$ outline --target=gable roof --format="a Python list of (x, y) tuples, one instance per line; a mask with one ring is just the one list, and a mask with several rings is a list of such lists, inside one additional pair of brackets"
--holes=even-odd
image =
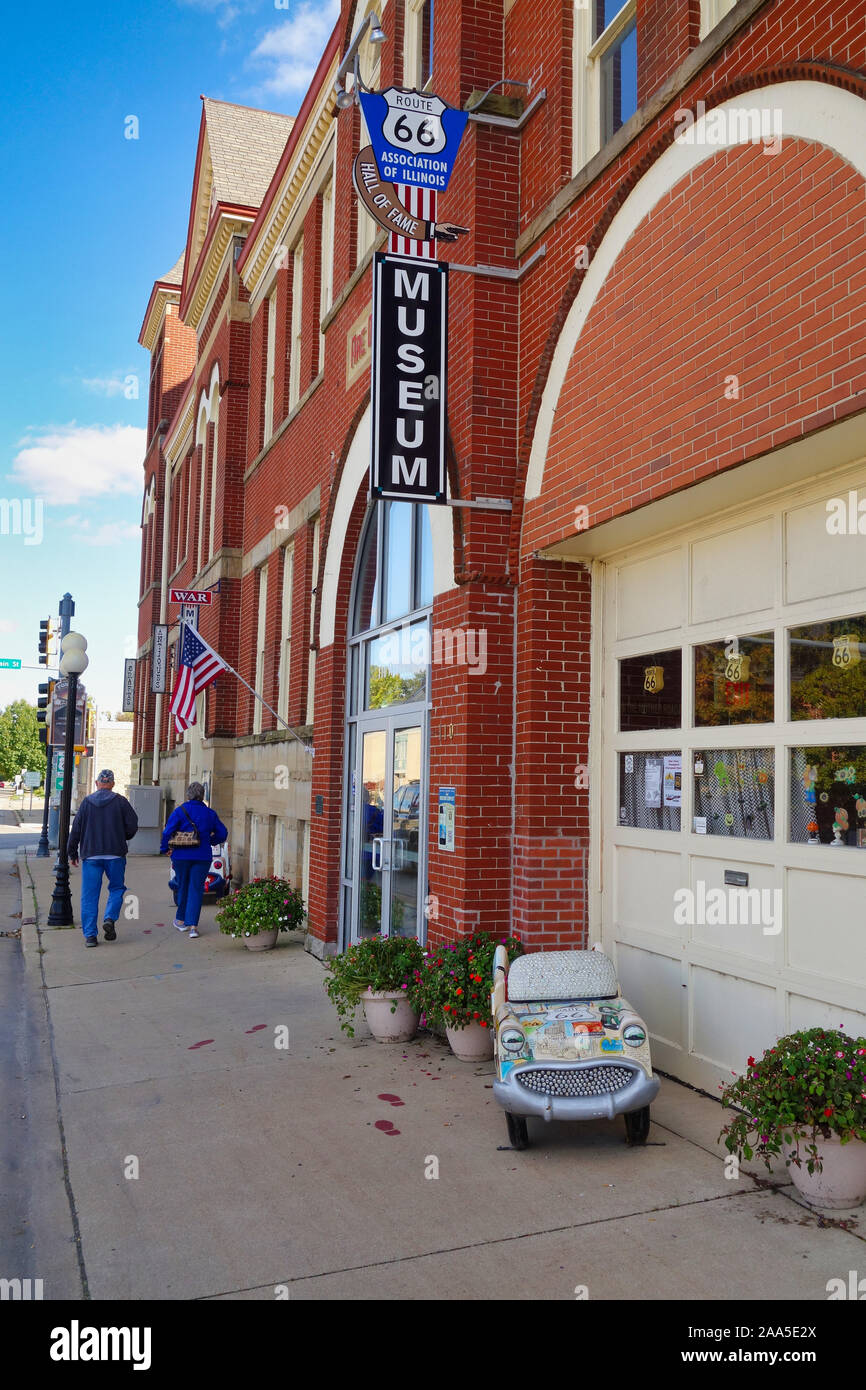
[(251, 224), (264, 197), (294, 124), (294, 117), (215, 100), (203, 96), (201, 119), (189, 219), (182, 295), (181, 314), (186, 318), (193, 289), (201, 273), (204, 249), (215, 230), (225, 231), (225, 226), (213, 215), (218, 205)]
[(166, 307), (170, 303), (179, 303), (179, 292), (182, 285), (185, 254), (183, 252), (169, 271), (154, 282), (145, 312), (139, 336), (139, 343), (149, 351), (153, 349)]
[(220, 202), (258, 208), (266, 192), (293, 125), (294, 117), (219, 101), (203, 96), (204, 115), (212, 169), (212, 195)]
[(171, 269), (164, 275), (160, 279), (159, 283), (163, 284), (181, 286), (183, 278), (183, 273), (185, 257), (185, 252), (181, 252), (181, 254)]

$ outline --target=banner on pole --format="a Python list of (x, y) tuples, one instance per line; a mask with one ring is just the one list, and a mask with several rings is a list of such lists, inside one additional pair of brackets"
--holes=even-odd
[(151, 693), (165, 693), (167, 686), (168, 625), (154, 623), (152, 631), (151, 662)]
[(135, 658), (127, 658), (124, 662), (123, 695), (123, 701), (122, 708), (123, 712), (134, 712), (135, 706), (135, 695), (137, 662)]

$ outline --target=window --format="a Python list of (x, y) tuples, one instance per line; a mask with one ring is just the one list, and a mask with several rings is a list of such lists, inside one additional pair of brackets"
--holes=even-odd
[(682, 701), (681, 684), (682, 652), (678, 649), (625, 658), (620, 661), (620, 731), (625, 732), (679, 728), (682, 723)]
[(291, 670), (291, 637), (294, 547), (290, 544), (285, 547), (283, 554), (283, 571), (281, 605), (280, 649), (277, 710), (281, 718), (288, 721), (289, 690)]
[(700, 39), (705, 38), (734, 6), (738, 0), (701, 0), (700, 13), (701, 18), (700, 27)]
[(423, 90), (431, 79), (433, 54), (432, 46), (433, 12), (433, 0), (406, 0), (406, 15), (404, 45), (404, 88)]
[(276, 286), (267, 299), (267, 334), (266, 349), (264, 427), (263, 443), (267, 444), (273, 434), (274, 420), (276, 352), (277, 296)]
[(619, 825), (643, 829), (680, 830), (682, 794), (682, 755), (679, 749), (648, 753), (621, 753), (619, 761)]
[(293, 255), (291, 329), (289, 403), (289, 411), (297, 404), (301, 394), (301, 350), (303, 279), (303, 238), (301, 238), (295, 248)]
[(215, 554), (217, 548), (216, 525), (217, 469), (219, 423), (218, 418), (218, 411), (219, 399), (217, 390), (216, 408), (213, 417), (213, 433), (211, 447), (210, 498), (209, 533), (209, 558)]
[(637, 51), (636, 0), (579, 0), (575, 0), (574, 118), (574, 167), (576, 172), (603, 147), (637, 110)]
[(392, 501), (377, 504), (369, 515), (356, 573), (352, 633), (365, 639), (349, 647), (349, 715), (365, 710), (425, 701), (431, 652), (429, 617), (418, 613), (432, 604), (432, 535), (426, 506)]
[[(334, 215), (333, 178), (329, 177), (321, 192), (320, 286), (320, 320), (324, 318), (331, 307), (333, 299), (333, 221)], [(318, 363), (318, 371), (324, 370), (325, 335), (320, 329)]]
[[(311, 581), (309, 624), (309, 638), (310, 644), (314, 640), (315, 600), (318, 583), (320, 528), (320, 521), (317, 517), (312, 527), (311, 550), (311, 563), (310, 567)], [(311, 726), (314, 721), (315, 677), (316, 652), (311, 645), (309, 652), (306, 712), (306, 723)]]
[(774, 717), (774, 637), (771, 632), (747, 637), (730, 636), (726, 639), (696, 646), (694, 650), (695, 659), (694, 722), (699, 727), (772, 722)]
[[(258, 594), (255, 677), (255, 689), (258, 694), (264, 695), (263, 687), (265, 664), (266, 623), (267, 613), (267, 575), (268, 567), (266, 563), (258, 570)], [(263, 707), (260, 700), (255, 700), (253, 715), (253, 733), (262, 732), (262, 715)]]
[(772, 840), (774, 836), (774, 751), (770, 748), (714, 749), (694, 752), (694, 830), (696, 834), (723, 835), (743, 838)]
[(793, 748), (791, 754), (790, 839), (795, 842), (819, 845), (866, 847), (866, 745)]
[(834, 718), (850, 719), (866, 716), (866, 614), (855, 617), (794, 628), (790, 632), (791, 720), (810, 720)]

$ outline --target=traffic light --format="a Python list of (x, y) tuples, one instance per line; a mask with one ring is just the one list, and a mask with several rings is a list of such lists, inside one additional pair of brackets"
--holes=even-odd
[(60, 625), (56, 618), (50, 618), (40, 621), (39, 628), (39, 664), (49, 666), (49, 658), (57, 654), (57, 639)]
[(46, 744), (49, 740), (50, 733), (51, 713), (55, 680), (51, 680), (39, 684), (38, 688), (37, 711), (37, 722), (40, 726), (38, 731), (40, 743)]

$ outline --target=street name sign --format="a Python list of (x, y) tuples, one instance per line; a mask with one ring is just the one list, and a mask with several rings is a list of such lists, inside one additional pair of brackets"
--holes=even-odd
[(5, 658), (0, 658), (0, 669), (21, 669), (22, 663), (21, 659)]

